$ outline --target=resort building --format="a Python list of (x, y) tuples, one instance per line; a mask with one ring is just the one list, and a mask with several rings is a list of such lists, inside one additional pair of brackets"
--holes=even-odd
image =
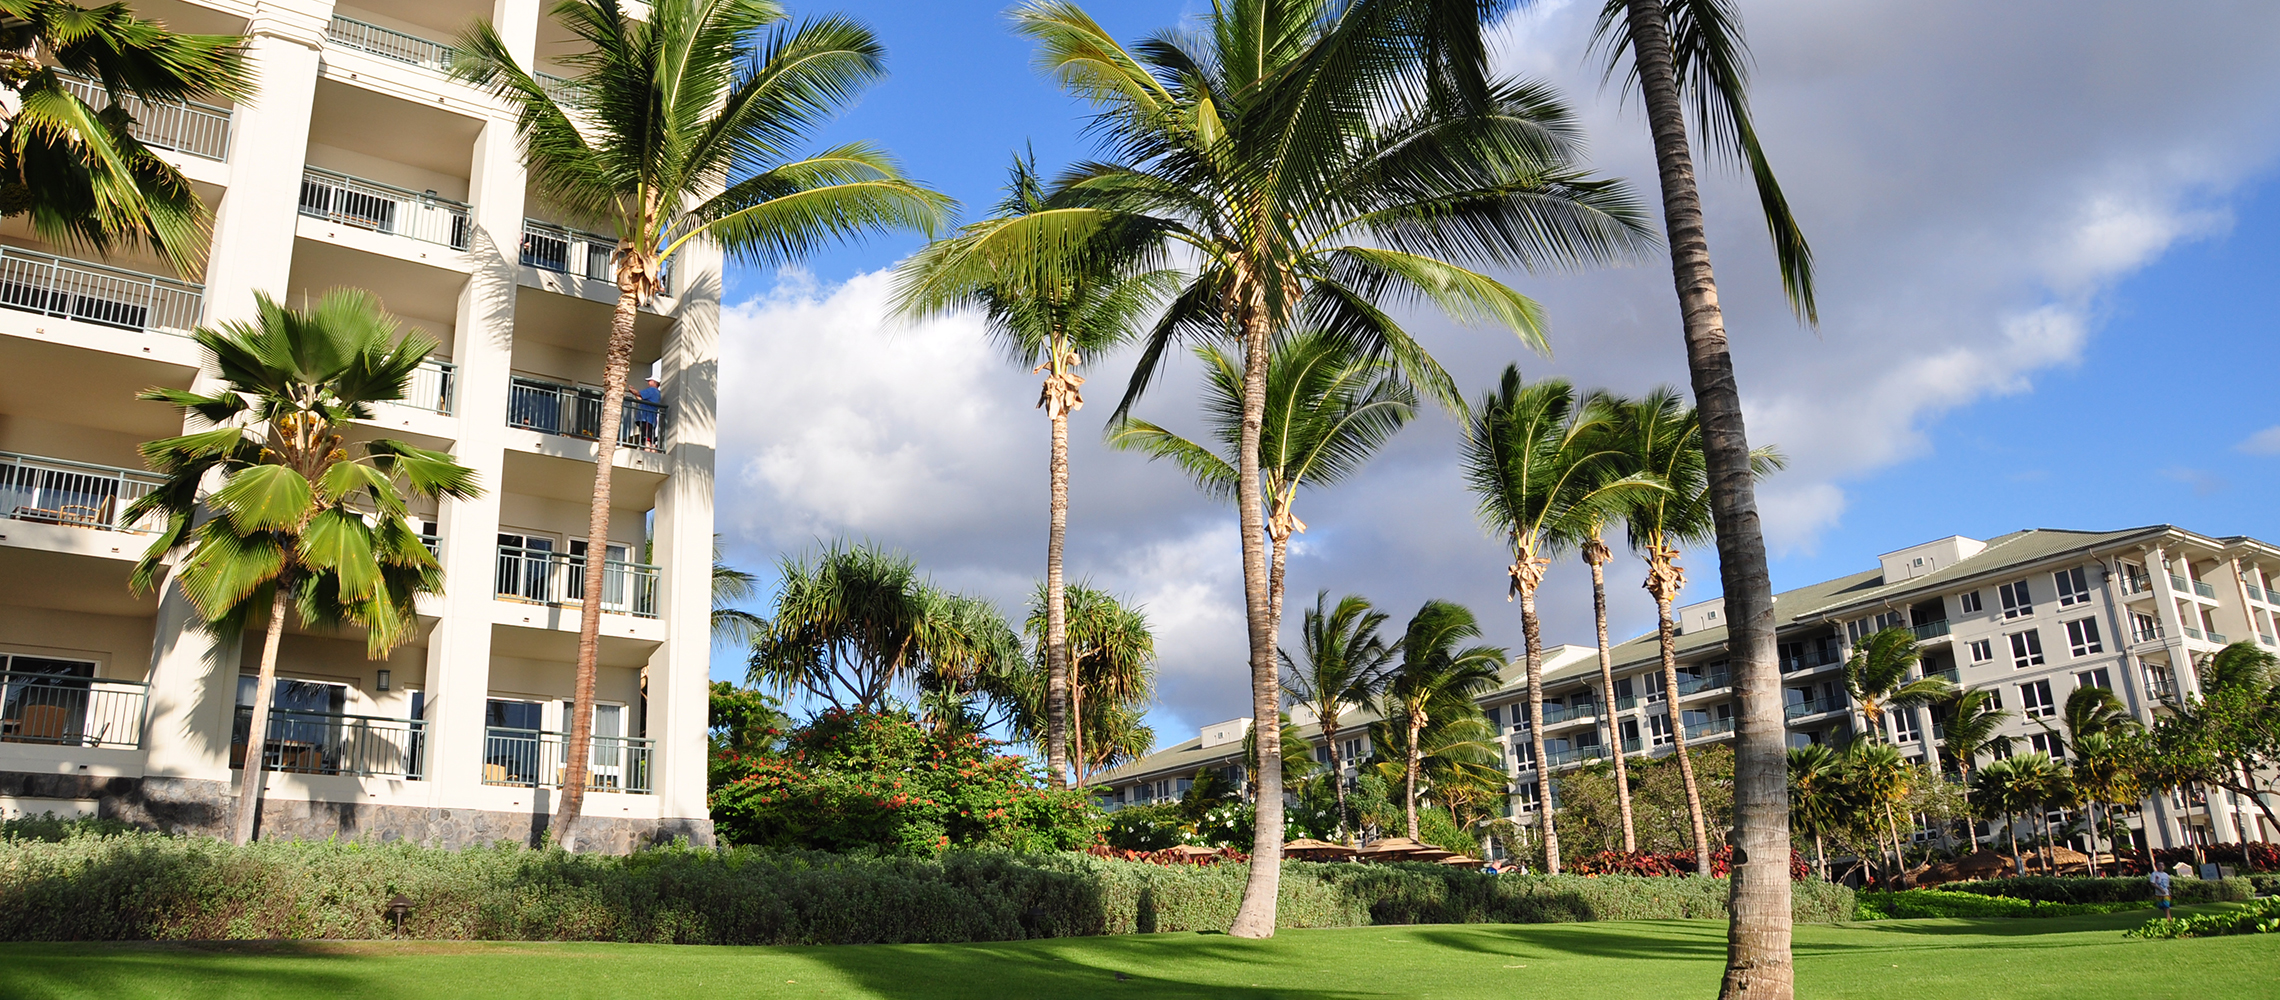
[[(2150, 724), (2175, 698), (2199, 693), (2197, 661), (2233, 641), (2248, 639), (2273, 647), (2280, 613), (2280, 548), (2248, 537), (2212, 537), (2165, 525), (2106, 532), (2033, 529), (1981, 541), (1955, 535), (1882, 555), (1874, 568), (1775, 595), (1778, 650), (1790, 744), (1844, 743), (1863, 723), (1843, 681), (1843, 666), (1862, 637), (1887, 627), (1909, 627), (1921, 644), (1920, 673), (1991, 691), (2010, 716), (2006, 729), (2020, 752), (2067, 753), (2058, 716), (2069, 694), (2083, 686), (2110, 688), (2137, 719)], [(1558, 771), (1621, 753), (1643, 756), (1667, 755), (1681, 733), (1691, 747), (1732, 740), (1736, 705), (1719, 598), (1678, 608), (1677, 690), (1664, 684), (1657, 637), (1651, 633), (1614, 647), (1614, 690), (1602, 691), (1595, 648), (1568, 645), (1546, 650), (1544, 763)], [(2167, 793), (2144, 802), (2131, 823), (2156, 847), (2280, 839), (2254, 805), (2218, 788)], [(1179, 794), (1198, 767), (1240, 767), (1245, 719), (1206, 728), (1202, 736), (1101, 776), (1116, 804), (1143, 802)], [(1478, 700), (1498, 730), (1513, 781), (1512, 815), (1532, 814), (1536, 792), (1524, 686), (1514, 666), (1503, 684)], [(1912, 759), (1936, 760), (1941, 721), (1933, 708), (1888, 712), (1881, 728)], [(1373, 717), (1358, 711), (1340, 721), (1357, 739)], [(1367, 754), (1365, 741), (1342, 748), (1348, 761)]]
[[(142, 0), (135, 11), (182, 31), (243, 34), (259, 92), (237, 105), (132, 105), (143, 139), (178, 165), (216, 214), (210, 253), (201, 273), (179, 274), (147, 255), (85, 261), (11, 221), (0, 233), (0, 370), (0, 477), (0, 811), (100, 815), (171, 830), (224, 830), (245, 760), (258, 752), (270, 762), (261, 836), (401, 838), (446, 845), (527, 839), (556, 806), (584, 586), (604, 588), (588, 842), (620, 848), (675, 834), (708, 843), (705, 744), (719, 257), (702, 249), (680, 256), (665, 296), (639, 316), (635, 373), (661, 379), (661, 403), (630, 403), (620, 427), (600, 428), (602, 351), (616, 294), (610, 259), (616, 242), (528, 193), (510, 107), (445, 75), (452, 39), (475, 18), (491, 18), (509, 44), (544, 72), (570, 51), (571, 37), (543, 15), (540, 0), (362, 0), (357, 7), (304, 0)], [(297, 306), (342, 285), (371, 289), (401, 321), (441, 342), (404, 403), (387, 405), (360, 430), (447, 451), (478, 472), (485, 495), (418, 514), (446, 573), (446, 595), (421, 603), (422, 635), (381, 662), (366, 659), (362, 636), (287, 632), (274, 691), (253, 691), (260, 641), (217, 642), (200, 629), (178, 592), (130, 593), (127, 570), (154, 537), (122, 512), (158, 480), (142, 470), (137, 444), (185, 430), (171, 406), (134, 400), (145, 386), (215, 387), (210, 361), (186, 334), (195, 326), (251, 318), (257, 290)], [(613, 525), (606, 540), (585, 537), (597, 436), (617, 435)], [(267, 734), (247, 733), (250, 705), (265, 696), (276, 710)]]

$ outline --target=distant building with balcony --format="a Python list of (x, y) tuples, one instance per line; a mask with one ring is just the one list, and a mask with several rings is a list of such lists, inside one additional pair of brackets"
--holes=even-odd
[[(95, 813), (173, 830), (221, 831), (249, 755), (268, 761), (264, 837), (373, 836), (452, 844), (526, 840), (557, 804), (584, 588), (602, 588), (600, 671), (586, 812), (597, 840), (621, 847), (676, 834), (707, 842), (705, 739), (719, 257), (706, 248), (682, 253), (667, 292), (637, 318), (635, 377), (659, 375), (659, 401), (629, 400), (618, 428), (601, 427), (603, 350), (614, 302), (613, 238), (539, 200), (526, 186), (511, 106), (445, 76), (450, 38), (481, 16), (543, 74), (573, 52), (574, 38), (544, 17), (538, 0), (243, 4), (204, 0), (142, 0), (135, 10), (180, 30), (245, 34), (259, 94), (239, 105), (128, 101), (142, 140), (176, 163), (216, 214), (211, 250), (201, 272), (184, 274), (133, 250), (99, 262), (41, 242), (18, 220), (0, 231), (0, 429), (0, 807), (0, 813)], [(361, 637), (287, 631), (275, 690), (254, 691), (259, 642), (217, 642), (197, 627), (178, 594), (132, 595), (126, 572), (153, 537), (122, 512), (158, 480), (142, 470), (136, 445), (186, 429), (171, 407), (133, 399), (146, 386), (213, 386), (190, 329), (250, 317), (257, 289), (298, 305), (340, 285), (368, 288), (407, 325), (441, 342), (402, 403), (385, 406), (359, 430), (447, 451), (480, 474), (484, 497), (418, 511), (414, 520), (446, 569), (446, 594), (420, 604), (420, 636), (382, 661), (366, 660)], [(585, 537), (596, 438), (608, 431), (618, 440), (611, 537)], [(266, 696), (274, 709), (267, 734), (247, 732), (251, 705)], [(81, 97), (103, 104), (100, 88), (80, 82)]]
[[(2112, 689), (2135, 718), (2150, 724), (2181, 696), (2199, 694), (2198, 661), (2235, 640), (2280, 643), (2280, 548), (2248, 537), (2210, 537), (2166, 524), (2108, 532), (2034, 529), (1982, 540), (1952, 536), (1882, 555), (1874, 568), (1775, 595), (1776, 639), (1789, 743), (1842, 744), (1863, 724), (1843, 681), (1843, 665), (1863, 637), (1886, 627), (1909, 627), (1919, 641), (1921, 674), (1991, 691), (2005, 711), (2017, 751), (2067, 756), (2058, 716), (2071, 692), (2087, 685)], [(1622, 753), (1651, 757), (1671, 753), (1680, 733), (1691, 747), (1731, 741), (1737, 707), (1721, 598), (1679, 607), (1675, 698), (1661, 673), (1659, 640), (1652, 632), (1613, 647), (1613, 691), (1602, 690), (1595, 648), (1563, 644), (1545, 651), (1545, 765), (1561, 771)], [(2157, 847), (2280, 839), (2254, 804), (2216, 788), (2148, 798), (2128, 821)], [(1198, 768), (1242, 768), (1242, 719), (1205, 727), (1203, 736), (1099, 776), (1112, 805), (1177, 797)], [(1513, 782), (1510, 815), (1524, 818), (1535, 812), (1535, 773), (1523, 682), (1516, 663), (1479, 703), (1500, 734), (1501, 752)], [(1906, 755), (1936, 760), (1941, 719), (1933, 707), (1887, 713), (1877, 725)], [(1374, 717), (1357, 710), (1342, 721), (1355, 739)], [(1318, 725), (1302, 730), (1325, 761)], [(1235, 733), (1232, 744), (1208, 738), (1214, 728)]]

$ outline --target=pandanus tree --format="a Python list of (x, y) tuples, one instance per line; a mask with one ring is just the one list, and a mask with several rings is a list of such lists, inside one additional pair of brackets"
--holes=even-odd
[(1791, 306), (1805, 322), (1817, 321), (1810, 249), (1779, 185), (1754, 126), (1748, 95), (1749, 58), (1734, 0), (1604, 0), (1594, 44), (1608, 56), (1607, 76), (1625, 70), (1625, 82), (1641, 99), (1656, 155), (1662, 207), (1690, 379), (1701, 417), (1711, 504), (1740, 710), (1737, 720), (1734, 848), (1738, 860), (1731, 883), (1729, 951), (1720, 997), (1785, 1000), (1795, 993), (1790, 944), (1791, 919), (1784, 710), (1776, 658), (1771, 583), (1755, 489), (1755, 461), (1745, 430), (1741, 400), (1711, 261), (1695, 163), (1697, 137), (1713, 157), (1743, 166), (1754, 183)]
[(1843, 668), (1847, 692), (1855, 707), (1862, 735), (1888, 741), (1887, 713), (1912, 710), (1953, 695), (1954, 686), (1941, 677), (1910, 677), (1911, 672), (1920, 664), (1920, 651), (1912, 630), (1896, 627), (1876, 631), (1863, 639)]
[(1474, 697), (1498, 684), (1506, 650), (1483, 645), (1460, 645), (1482, 635), (1477, 619), (1469, 609), (1451, 602), (1430, 600), (1409, 620), (1399, 641), (1400, 661), (1389, 674), (1376, 700), (1376, 710), (1399, 734), (1399, 742), (1377, 741), (1402, 748), (1402, 781), (1406, 835), (1413, 840), (1419, 836), (1417, 800), (1425, 759), (1424, 733), (1436, 718), (1479, 713)]
[[(577, 52), (562, 58), (568, 81), (541, 80), (488, 21), (479, 19), (460, 38), (452, 74), (507, 101), (514, 108), (530, 189), (539, 199), (619, 237), (613, 260), (617, 300), (603, 348), (602, 399), (587, 536), (608, 539), (612, 476), (639, 311), (665, 292), (666, 268), (691, 245), (710, 243), (741, 262), (760, 267), (796, 262), (824, 245), (863, 234), (900, 230), (934, 231), (944, 220), (948, 199), (905, 178), (890, 155), (861, 142), (804, 154), (801, 145), (883, 73), (882, 50), (868, 29), (842, 16), (825, 16), (793, 27), (776, 0), (654, 0), (638, 16), (614, 0), (558, 0), (550, 14), (576, 41)], [(603, 587), (584, 588), (562, 798), (552, 828), (560, 843), (574, 847), (587, 781)]]
[[(1156, 656), (1155, 635), (1144, 610), (1083, 582), (1064, 588), (1064, 630), (1067, 678), (1064, 687), (1068, 757), (1073, 784), (1081, 787), (1089, 774), (1132, 755), (1135, 729), (1143, 729), (1141, 711), (1153, 695)], [(1046, 660), (1051, 627), (1052, 583), (1046, 580), (1033, 595), (1025, 628), (1038, 660)], [(1045, 697), (1016, 728), (1034, 734), (1050, 733), (1050, 686)]]
[[(1100, 233), (1112, 232), (1177, 264), (1182, 286), (1148, 334), (1119, 412), (1146, 390), (1174, 346), (1182, 340), (1233, 340), (1242, 363), (1244, 406), (1236, 488), (1254, 717), (1269, 737), (1280, 700), (1270, 610), (1264, 494), (1257, 459), (1270, 345), (1293, 329), (1318, 329), (1395, 363), (1406, 379), (1449, 406), (1459, 402), (1455, 385), (1385, 306), (1388, 300), (1419, 300), (1463, 321), (1503, 325), (1539, 346), (1544, 332), (1538, 305), (1475, 267), (1569, 267), (1627, 258), (1650, 239), (1635, 204), (1618, 184), (1592, 179), (1579, 166), (1576, 120), (1547, 87), (1491, 74), (1482, 22), (1510, 6), (1500, 0), (1301, 0), (1216, 4), (1189, 30), (1159, 33), (1128, 49), (1070, 0), (1032, 0), (1013, 11), (1017, 30), (1037, 41), (1040, 67), (1099, 110), (1092, 123), (1110, 157), (1077, 167), (1055, 185), (1053, 210), (1005, 231), (980, 266), (1049, 268)], [(1271, 936), (1280, 870), (1282, 790), (1272, 772), (1262, 775), (1250, 877), (1229, 933), (1247, 937)]]
[(404, 399), (414, 371), (437, 343), (420, 335), (405, 335), (368, 292), (343, 290), (328, 293), (304, 313), (257, 293), (255, 320), (197, 329), (193, 337), (214, 357), (221, 385), (211, 393), (153, 387), (139, 398), (174, 405), (211, 428), (144, 444), (140, 452), (165, 481), (124, 513), (127, 519), (163, 518), (163, 526), (131, 573), (131, 584), (142, 593), (158, 586), (172, 556), (171, 580), (215, 633), (234, 637), (258, 619), (265, 627), (232, 837), (240, 845), (252, 839), (265, 777), (269, 711), (288, 608), (305, 629), (361, 628), (375, 660), (418, 635), (415, 599), (442, 591), (443, 571), (407, 519), (407, 499), (472, 498), (481, 494), (475, 474), (446, 455), (383, 437), (349, 441), (350, 422), (373, 417), (375, 404)]
[[(136, 17), (124, 3), (87, 7), (64, 0), (0, 0), (0, 173), (0, 217), (23, 219), (40, 239), (102, 255), (128, 244), (146, 245), (184, 273), (194, 272), (206, 257), (209, 211), (180, 172), (134, 136), (135, 113), (157, 103), (206, 97), (249, 98), (254, 90), (239, 36), (175, 33), (159, 22)], [(81, 97), (83, 91), (99, 99), (100, 106)], [(64, 74), (92, 83), (91, 90)]]
[(1306, 705), (1317, 718), (1328, 752), (1328, 765), (1337, 808), (1337, 836), (1345, 837), (1349, 812), (1342, 743), (1342, 716), (1348, 711), (1374, 703), (1386, 682), (1400, 648), (1387, 643), (1378, 632), (1389, 618), (1360, 595), (1347, 595), (1333, 606), (1329, 604), (1326, 591), (1320, 591), (1315, 605), (1304, 612), (1300, 633), (1303, 662), (1294, 661), (1285, 651), (1279, 654), (1286, 675), (1284, 683), (1297, 703)]
[[(1677, 692), (1675, 605), (1686, 579), (1679, 562), (1681, 547), (1709, 542), (1716, 535), (1712, 493), (1699, 416), (1675, 390), (1665, 387), (1635, 399), (1611, 400), (1605, 433), (1624, 458), (1625, 467), (1654, 478), (1663, 489), (1631, 493), (1622, 512), (1629, 546), (1648, 564), (1644, 587), (1655, 600), (1658, 614), (1658, 644), (1665, 694), (1675, 703)], [(1708, 875), (1710, 848), (1699, 786), (1678, 712), (1672, 707), (1668, 721), (1687, 799), (1698, 873)], [(1783, 467), (1784, 459), (1770, 447), (1751, 452), (1752, 473), (1762, 478)], [(1728, 610), (1729, 630), (1735, 614)]]
[(1043, 272), (1033, 268), (979, 268), (999, 230), (1052, 209), (1032, 158), (1016, 159), (995, 217), (965, 227), (955, 236), (929, 244), (898, 268), (897, 311), (908, 317), (925, 317), (962, 309), (980, 312), (987, 330), (1012, 360), (1043, 376), (1038, 405), (1049, 419), (1049, 508), (1041, 648), (1046, 667), (1044, 747), (1048, 774), (1056, 783), (1068, 781), (1072, 731), (1070, 624), (1064, 562), (1069, 490), (1068, 428), (1070, 416), (1083, 406), (1084, 365), (1128, 340), (1171, 282), (1168, 272), (1129, 273), (1119, 254), (1132, 248), (1106, 237), (1068, 254), (1062, 266)]
[(1542, 639), (1535, 598), (1553, 553), (1588, 538), (1590, 526), (1605, 524), (1639, 494), (1663, 489), (1652, 475), (1623, 468), (1625, 457), (1607, 431), (1609, 415), (1596, 396), (1581, 401), (1570, 384), (1558, 378), (1526, 383), (1516, 366), (1507, 366), (1498, 387), (1469, 411), (1463, 462), (1467, 484), (1476, 495), (1480, 518), (1507, 541), (1512, 562), (1508, 568), (1509, 593), (1520, 601), (1525, 648), (1528, 718), (1540, 808), (1538, 815), (1547, 871), (1558, 875), (1561, 865), (1559, 842), (1551, 808), (1551, 776), (1544, 749)]

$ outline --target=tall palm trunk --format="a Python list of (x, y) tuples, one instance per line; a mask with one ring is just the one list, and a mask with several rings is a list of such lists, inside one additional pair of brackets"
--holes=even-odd
[(1336, 721), (1335, 701), (1332, 702), (1333, 712), (1324, 716), (1321, 720), (1322, 732), (1327, 745), (1331, 780), (1337, 809), (1336, 835), (1340, 841), (1346, 841), (1347, 792), (1343, 776), (1343, 760), (1339, 743), (1339, 728)]
[(1050, 507), (1046, 575), (1046, 649), (1047, 671), (1046, 714), (1046, 763), (1050, 781), (1058, 787), (1068, 783), (1070, 726), (1067, 710), (1070, 686), (1063, 558), (1068, 504), (1068, 410), (1052, 396), (1062, 374), (1058, 369), (1063, 353), (1056, 344), (1048, 364), (1054, 368), (1047, 380), (1046, 403), (1051, 423), (1050, 476)]
[(1407, 721), (1407, 748), (1405, 756), (1404, 783), (1404, 802), (1406, 825), (1406, 836), (1414, 842), (1420, 837), (1417, 801), (1422, 755), (1418, 742), (1427, 720), (1422, 712), (1410, 712)]
[(1676, 630), (1671, 610), (1683, 579), (1683, 572), (1676, 564), (1677, 550), (1659, 545), (1650, 546), (1650, 567), (1646, 586), (1657, 603), (1660, 662), (1664, 681), (1666, 714), (1686, 796), (1698, 875), (1710, 875), (1710, 848), (1707, 842), (1707, 825), (1698, 782), (1684, 732), (1675, 665)]
[(1601, 715), (1606, 724), (1607, 737), (1614, 761), (1614, 771), (1622, 833), (1623, 850), (1627, 854), (1637, 851), (1632, 803), (1627, 778), (1627, 767), (1618, 726), (1613, 683), (1611, 649), (1608, 630), (1604, 567), (1613, 554), (1596, 535), (1583, 548), (1583, 557), (1590, 568), (1593, 590), (1598, 657), (1602, 683), (1603, 704)]
[(2006, 835), (2014, 860), (2016, 874), (2023, 877), (2025, 873), (2024, 860), (2018, 849), (2015, 824), (2015, 814), (2007, 810), (2004, 814)]
[(1254, 278), (1242, 304), (1241, 318), (1245, 341), (1242, 420), (1238, 448), (1237, 496), (1257, 754), (1254, 843), (1246, 888), (1228, 934), (1239, 937), (1266, 938), (1274, 933), (1283, 838), (1283, 783), (1280, 762), (1279, 687), (1270, 599), (1259, 450), (1265, 404), (1270, 330), (1264, 293)]
[(635, 333), (639, 297), (655, 270), (654, 262), (621, 247), (619, 266), (619, 295), (605, 357), (602, 406), (596, 444), (596, 468), (590, 506), (587, 545), (582, 574), (581, 615), (573, 699), (566, 743), (560, 805), (551, 825), (555, 841), (568, 851), (577, 848), (577, 830), (588, 780), (597, 669), (602, 595), (605, 583), (614, 465)]
[(270, 608), (251, 712), (237, 808), (233, 828), (233, 844), (242, 846), (253, 840), (259, 807), (266, 779), (266, 748), (271, 696), (290, 590), (289, 581), (280, 580)]
[(1086, 764), (1081, 721), (1081, 686), (1072, 670), (1068, 693), (1069, 717), (1069, 742), (1070, 746), (1068, 763), (1073, 787), (1082, 788), (1086, 775)]
[(2093, 878), (2101, 877), (2097, 856), (2099, 852), (2098, 805), (2094, 800), (2085, 804), (2088, 823), (2086, 838), (2090, 849), (2087, 853), (2088, 874)]
[(1541, 581), (1546, 564), (1531, 547), (1519, 548), (1512, 570), (1521, 605), (1531, 746), (1535, 764), (1539, 820), (1547, 873), (1557, 875), (1561, 870), (1561, 856), (1556, 829), (1551, 791), (1550, 764), (1546, 757), (1544, 734), (1542, 670), (1540, 625), (1535, 606), (1535, 592)]
[(1740, 399), (1718, 299), (1662, 0), (1628, 0), (1626, 13), (1634, 48), (1634, 61), (1655, 147), (1674, 282), (1680, 303), (1691, 384), (1699, 413), (1729, 632), (1728, 645), (1740, 703), (1735, 742), (1734, 816), (1728, 963), (1719, 994), (1725, 999), (1788, 1000), (1795, 990), (1791, 942), (1791, 889), (1784, 721), (1779, 678), (1774, 659), (1771, 586)]

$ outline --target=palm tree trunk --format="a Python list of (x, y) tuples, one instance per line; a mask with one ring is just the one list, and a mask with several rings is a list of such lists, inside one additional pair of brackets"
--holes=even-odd
[(1635, 853), (1637, 848), (1632, 804), (1627, 779), (1627, 767), (1616, 717), (1610, 641), (1608, 632), (1604, 566), (1609, 556), (1608, 549), (1595, 537), (1585, 549), (1585, 560), (1590, 568), (1593, 589), (1597, 646), (1604, 704), (1601, 711), (1614, 761), (1614, 771), (1622, 833), (1623, 850), (1626, 854)]
[(2097, 859), (2099, 840), (2097, 803), (2092, 801), (2085, 804), (2088, 821), (2087, 840), (2089, 849), (2087, 853), (2089, 874), (2093, 878), (2101, 877)]
[(1661, 664), (1664, 681), (1666, 711), (1687, 802), (1698, 875), (1707, 876), (1711, 874), (1710, 849), (1707, 840), (1707, 824), (1698, 781), (1684, 733), (1675, 665), (1676, 632), (1671, 609), (1672, 602), (1667, 588), (1650, 587), (1656, 591)]
[[(1068, 502), (1068, 414), (1059, 405), (1050, 406), (1051, 440), (1050, 465), (1050, 509), (1046, 573), (1046, 658), (1047, 662), (1046, 727), (1046, 760), (1049, 779), (1056, 787), (1067, 787), (1069, 772), (1069, 723), (1067, 710), (1070, 685), (1063, 558)], [(1061, 359), (1058, 351), (1052, 361)]]
[(2025, 875), (2025, 870), (2023, 858), (2018, 850), (2014, 817), (2013, 813), (2006, 811), (2004, 814), (2007, 839), (2014, 858), (2015, 873), (2020, 876)]
[(595, 478), (590, 502), (587, 545), (582, 572), (581, 616), (571, 713), (565, 742), (560, 806), (550, 826), (556, 842), (566, 850), (577, 850), (577, 831), (588, 779), (597, 669), (602, 595), (605, 585), (614, 464), (632, 354), (641, 280), (627, 264), (631, 257), (621, 253), (619, 294), (605, 356), (600, 425), (597, 429)]
[(1285, 566), (1288, 542), (1288, 534), (1278, 531), (1272, 531), (1271, 538), (1269, 580), (1269, 636), (1279, 635), (1284, 592)]
[(1655, 147), (1673, 275), (1682, 315), (1689, 372), (1701, 426), (1729, 632), (1728, 646), (1740, 703), (1735, 742), (1735, 802), (1728, 961), (1720, 992), (1721, 999), (1784, 1000), (1794, 997), (1784, 721), (1779, 677), (1774, 660), (1771, 586), (1740, 399), (1718, 299), (1662, 0), (1628, 0), (1626, 12), (1634, 47), (1634, 61)]
[(1413, 841), (1419, 840), (1420, 832), (1417, 804), (1417, 790), (1421, 769), (1421, 749), (1418, 744), (1424, 723), (1412, 712), (1407, 722), (1407, 747), (1405, 755), (1405, 789), (1404, 800), (1406, 824), (1406, 836)]
[(1822, 881), (1827, 882), (1829, 879), (1829, 875), (1824, 843), (1822, 835), (1817, 832), (1814, 836), (1816, 852), (1817, 868)]
[[(1550, 766), (1545, 751), (1540, 623), (1536, 613), (1533, 581), (1523, 583), (1520, 598), (1522, 612), (1531, 743), (1535, 759), (1539, 824), (1542, 835), (1547, 874), (1558, 875), (1561, 870), (1561, 857), (1555, 823), (1551, 789)], [(1535, 559), (1533, 552), (1525, 549), (1520, 556), (1520, 564), (1527, 565)]]
[(237, 808), (234, 819), (232, 843), (241, 847), (254, 839), (257, 815), (266, 779), (266, 748), (271, 696), (290, 589), (289, 581), (279, 580), (270, 608), (251, 712)]
[(1329, 752), (1330, 777), (1333, 787), (1337, 812), (1335, 834), (1341, 842), (1346, 840), (1347, 794), (1343, 778), (1343, 762), (1338, 739), (1339, 731), (1334, 714), (1325, 714), (1321, 721), (1323, 733)]
[(1082, 788), (1085, 777), (1085, 763), (1081, 722), (1081, 684), (1071, 683), (1068, 688), (1069, 717), (1068, 722), (1068, 737), (1070, 746), (1068, 765), (1073, 787)]
[(1243, 413), (1239, 438), (1237, 495), (1257, 756), (1260, 763), (1256, 783), (1254, 845), (1245, 891), (1228, 934), (1252, 938), (1271, 937), (1275, 929), (1283, 835), (1282, 769), (1268, 762), (1280, 762), (1279, 687), (1269, 590), (1263, 499), (1260, 481), (1259, 448), (1265, 402), (1270, 329), (1263, 292), (1254, 282), (1242, 307), (1245, 354)]

